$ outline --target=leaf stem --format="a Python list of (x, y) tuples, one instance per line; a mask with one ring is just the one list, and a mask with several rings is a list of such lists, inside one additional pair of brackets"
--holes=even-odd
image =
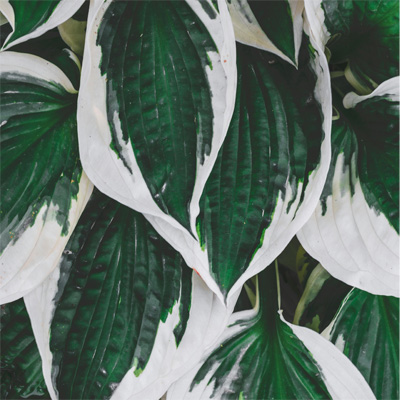
[(278, 310), (281, 310), (281, 297), (280, 286), (279, 275), (279, 271), (278, 262), (276, 258), (275, 261), (275, 266), (276, 278), (277, 288), (278, 306)]

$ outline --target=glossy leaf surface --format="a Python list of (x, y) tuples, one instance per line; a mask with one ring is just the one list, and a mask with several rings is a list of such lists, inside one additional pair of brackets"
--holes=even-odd
[(15, 302), (2, 306), (0, 314), (1, 353), (0, 358), (0, 393), (2, 399), (13, 399), (32, 398), (37, 399), (49, 397), (43, 377), (41, 360), (32, 330), (28, 314), (22, 299)]
[(168, 390), (168, 399), (199, 399), (208, 398), (229, 399), (233, 398), (246, 399), (284, 399), (311, 398), (315, 399), (338, 398), (373, 398), (372, 393), (359, 373), (344, 356), (327, 341), (313, 331), (288, 324), (279, 314), (278, 295), (275, 268), (271, 266), (258, 275), (257, 295), (256, 306), (254, 310), (234, 314), (231, 323), (225, 332), (220, 342), (209, 355), (205, 357), (202, 364), (195, 368)]
[[(207, 317), (208, 323), (204, 323), (201, 312), (192, 329), (203, 334), (207, 332), (213, 295), (208, 293), (199, 294), (199, 279), (192, 277), (193, 271), (186, 266), (181, 256), (159, 236), (143, 216), (96, 191), (93, 195), (65, 249), (59, 267), (45, 283), (25, 299), (35, 328), (39, 323), (40, 329), (48, 324), (49, 328), (35, 333), (55, 391), (59, 398), (87, 399), (92, 397), (110, 398), (114, 391), (122, 385), (118, 396), (130, 398), (145, 389), (159, 377), (174, 369), (174, 354), (180, 346), (187, 331), (190, 310), (197, 307), (193, 302), (200, 302)], [(191, 340), (198, 346), (189, 351), (185, 345), (184, 361), (201, 349), (203, 336)], [(160, 381), (157, 386), (158, 390), (168, 383)], [(125, 385), (121, 383), (126, 375), (129, 383)], [(154, 349), (154, 354), (155, 362), (150, 362)], [(38, 308), (37, 304), (43, 302), (43, 308)], [(216, 317), (221, 318), (217, 309)]]
[(348, 284), (368, 291), (372, 293), (398, 296), (398, 271), (399, 195), (399, 157), (398, 148), (399, 114), (398, 79), (394, 78), (380, 85), (370, 96), (358, 96), (353, 93), (348, 94), (344, 100), (345, 109), (340, 98), (334, 97), (334, 105), (340, 117), (333, 122), (332, 135), (332, 162), (320, 203), (314, 215), (301, 231), (299, 238), (304, 248), (326, 268), (330, 274)]
[(3, 47), (7, 48), (32, 38), (37, 37), (65, 21), (73, 15), (80, 7), (85, 0), (45, 0), (47, 1), (35, 0), (24, 1), (16, 0), (4, 0), (0, 6), (0, 10), (6, 17), (13, 28), (13, 32), (8, 37)]
[[(166, 213), (170, 214), (189, 229), (189, 204), (194, 187), (197, 158), (203, 164), (211, 149), (214, 118), (208, 81), (205, 66), (211, 67), (207, 51), (217, 52), (211, 36), (189, 6), (183, 2), (113, 2), (103, 16), (96, 43), (102, 48), (101, 73), (107, 75), (107, 103), (108, 123), (113, 126), (114, 113), (122, 114), (121, 127), (123, 138), (119, 138), (116, 127), (112, 132), (112, 143), (118, 155), (128, 169), (132, 168), (123, 154), (126, 143), (130, 142), (140, 169), (153, 197), (160, 208)], [(125, 51), (122, 55), (117, 42), (126, 41)], [(114, 32), (114, 40), (110, 42), (110, 32)], [(127, 22), (126, 15), (135, 17)], [(126, 59), (133, 61), (125, 64)]]
[(298, 54), (301, 42), (303, 23), (302, 18), (303, 4), (296, 1), (282, 0), (272, 1), (232, 0), (228, 2), (228, 6), (234, 27), (236, 40), (241, 43), (274, 53), (290, 63), (297, 66), (298, 58)]
[[(193, 210), (197, 207), (198, 199), (225, 133), (233, 106), (234, 82), (235, 54), (228, 49), (234, 46), (234, 37), (226, 9), (224, 20), (210, 1), (150, 1), (106, 2), (96, 1), (91, 9), (88, 28), (86, 62), (99, 67), (85, 70), (84, 60), (83, 79), (84, 88), (80, 96), (81, 112), (79, 116), (80, 126), (98, 126), (98, 131), (90, 136), (82, 134), (80, 140), (83, 162), (88, 173), (98, 187), (112, 197), (137, 210), (162, 217), (188, 234), (192, 230)], [(110, 160), (104, 169), (104, 159)], [(101, 119), (100, 109), (107, 121)]]
[(323, 112), (315, 90), (317, 78), (309, 60), (313, 57), (307, 45), (307, 38), (305, 35), (299, 58), (299, 70), (271, 54), (238, 44), (237, 56), (238, 64), (238, 85), (235, 110), (226, 138), (205, 188), (200, 204), (200, 214), (197, 221), (197, 228), (201, 244), (207, 251), (211, 274), (219, 285), (222, 292), (225, 296), (246, 270), (265, 266), (277, 256), (276, 248), (285, 246), (291, 240), (290, 233), (302, 218), (308, 219), (310, 197), (308, 190), (313, 190), (315, 171), (328, 160), (320, 158), (324, 140)]
[(82, 170), (79, 158), (76, 117), (76, 92), (68, 79), (58, 67), (32, 55), (9, 52), (3, 52), (1, 60), (1, 141), (1, 192), (2, 196), (0, 220), (1, 234), (1, 274), (2, 302), (12, 301), (22, 296), (41, 282), (54, 267), (83, 208), (92, 188)]
[(139, 375), (146, 366), (152, 350), (160, 321), (164, 322), (182, 293), (182, 318), (175, 331), (177, 344), (185, 331), (190, 304), (192, 271), (185, 265), (181, 257), (161, 239), (141, 215), (101, 195), (93, 197), (66, 249), (60, 267), (60, 277), (51, 329), (50, 349), (53, 354), (53, 378), (61, 398), (110, 397), (111, 393), (132, 365), (136, 366), (135, 374)]
[(378, 399), (394, 399), (399, 397), (399, 298), (387, 296), (376, 296), (358, 289), (353, 289), (344, 301), (331, 325), (326, 331), (326, 335), (354, 364), (366, 379)]

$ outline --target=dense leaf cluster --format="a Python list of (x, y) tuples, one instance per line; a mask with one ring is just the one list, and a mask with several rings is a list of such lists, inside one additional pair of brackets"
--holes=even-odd
[(397, 0), (290, 0), (268, 1), (236, 0), (5, 0), (0, 3), (0, 120), (1, 134), (0, 287), (1, 314), (0, 394), (3, 399), (31, 398), (44, 399), (175, 399), (399, 399), (399, 9)]

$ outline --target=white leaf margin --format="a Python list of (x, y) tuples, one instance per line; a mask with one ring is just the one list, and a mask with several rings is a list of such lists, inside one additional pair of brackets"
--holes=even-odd
[[(247, 328), (247, 326), (243, 324), (238, 324), (239, 321), (250, 321), (257, 316), (259, 310), (258, 295), (256, 296), (257, 302), (254, 308), (238, 312), (232, 314), (226, 327), (218, 339), (218, 342), (204, 353), (200, 361), (191, 369), (187, 371), (185, 375), (171, 385), (167, 392), (166, 400), (173, 400), (177, 399), (181, 400), (212, 399), (210, 398), (221, 399), (221, 393), (215, 393), (212, 398), (215, 384), (214, 380), (208, 385), (209, 381), (218, 368), (221, 363), (216, 363), (214, 367), (210, 368), (204, 380), (196, 385), (194, 390), (190, 393), (190, 387), (193, 380), (205, 360), (224, 342)], [(233, 373), (235, 373), (237, 369), (233, 368)], [(255, 289), (258, 290), (258, 284)]]
[[(78, 100), (78, 126), (79, 140), (82, 163), (87, 174), (99, 190), (123, 204), (145, 214), (146, 218), (153, 224), (160, 234), (184, 256), (186, 262), (193, 267), (198, 263), (193, 250), (200, 246), (196, 239), (172, 217), (162, 212), (152, 197), (137, 163), (132, 150), (128, 145), (125, 149), (133, 166), (134, 176), (128, 172), (122, 162), (110, 148), (111, 136), (108, 127), (105, 99), (106, 86), (106, 76), (102, 77), (98, 66), (101, 58), (101, 49), (95, 45), (96, 31), (101, 20), (111, 1), (92, 0), (89, 13), (80, 92)], [(220, 53), (220, 64), (215, 53), (208, 53), (215, 67), (211, 70), (206, 69), (212, 88), (214, 109), (218, 111), (214, 119), (214, 131), (219, 134), (213, 134), (211, 154), (205, 161), (203, 166), (199, 167), (199, 160), (197, 164), (196, 181), (190, 205), (191, 229), (195, 232), (196, 217), (199, 213), (199, 201), (206, 182), (227, 132), (234, 108), (237, 76), (236, 71), (236, 48), (232, 23), (224, 0), (218, 0), (220, 13), (214, 20), (209, 17), (200, 2), (193, 0), (185, 0), (208, 29)], [(220, 289), (208, 278), (207, 283), (215, 292)], [(162, 228), (157, 228), (156, 220), (161, 222)], [(214, 7), (210, 0), (206, 0), (210, 7)]]
[(333, 344), (326, 339), (321, 335), (311, 329), (291, 324), (284, 319), (281, 311), (279, 311), (281, 320), (289, 326), (297, 337), (301, 340), (310, 352), (320, 368), (324, 381), (329, 392), (334, 400), (352, 399), (357, 400), (361, 399), (368, 400), (377, 399), (363, 376), (349, 359)]
[[(347, 284), (376, 295), (386, 295), (400, 297), (399, 288), (400, 273), (399, 262), (399, 237), (397, 233), (383, 214), (379, 214), (367, 204), (358, 177), (350, 175), (349, 167), (345, 164), (342, 152), (336, 160), (335, 170), (332, 182), (332, 195), (326, 199), (327, 214), (323, 215), (322, 203), (318, 203), (314, 213), (297, 235), (302, 246), (312, 257), (318, 260), (331, 275)], [(346, 108), (352, 108), (362, 101), (375, 97), (386, 96), (393, 101), (400, 101), (400, 77), (395, 77), (384, 82), (375, 89), (370, 95), (360, 96), (352, 92), (345, 96), (343, 103)], [(354, 196), (350, 190), (350, 181), (354, 183)], [(351, 163), (356, 165), (356, 160), (353, 156)], [(356, 170), (355, 166), (352, 171)]]
[[(376, 398), (371, 389), (362, 375), (346, 356), (334, 345), (318, 333), (308, 328), (298, 326), (290, 323), (285, 320), (280, 309), (279, 313), (281, 321), (287, 325), (313, 356), (327, 389), (334, 400), (357, 400), (361, 399), (366, 400), (374, 400)], [(199, 363), (179, 380), (174, 383), (167, 392), (167, 400), (197, 400), (210, 398), (213, 392), (215, 381), (208, 384), (218, 366), (218, 364), (211, 368), (207, 376), (190, 391), (190, 387), (196, 374), (203, 364)], [(230, 326), (236, 322), (253, 318), (257, 313), (257, 305), (254, 309), (232, 314), (228, 327), (221, 336), (217, 345), (202, 358), (202, 362), (222, 343), (226, 340), (238, 334), (241, 330), (246, 329), (246, 325), (238, 325)], [(215, 393), (214, 398), (221, 398), (221, 393)], [(235, 373), (235, 366), (231, 372)]]
[(383, 96), (393, 101), (400, 102), (400, 75), (387, 80), (382, 83), (371, 93), (367, 95), (360, 96), (353, 92), (347, 93), (343, 100), (343, 104), (346, 109), (350, 109), (355, 107), (359, 103), (366, 100), (371, 98)]
[[(175, 229), (190, 237), (189, 233), (172, 217), (162, 212), (152, 197), (137, 163), (131, 147), (127, 145), (124, 150), (132, 163), (133, 175), (129, 173), (121, 161), (110, 147), (111, 135), (108, 127), (105, 98), (106, 88), (106, 76), (101, 76), (99, 65), (101, 58), (101, 49), (95, 43), (98, 26), (111, 1), (93, 0), (90, 6), (82, 74), (81, 89), (78, 101), (78, 125), (81, 156), (84, 168), (90, 178), (101, 191), (121, 203), (140, 212), (156, 216), (164, 220)], [(199, 211), (199, 200), (206, 181), (215, 162), (219, 150), (225, 137), (233, 111), (236, 86), (236, 51), (232, 24), (224, 1), (219, 0), (220, 13), (215, 19), (211, 19), (204, 10), (200, 2), (193, 0), (186, 0), (188, 4), (208, 29), (219, 50), (220, 56), (213, 52), (208, 52), (214, 66), (213, 70), (206, 68), (212, 93), (212, 104), (215, 111), (214, 130), (211, 153), (202, 166), (198, 159), (195, 185), (190, 205), (191, 225), (192, 231), (195, 231), (195, 221)], [(211, 2), (207, 0), (210, 7), (214, 7)]]
[(75, 14), (83, 4), (85, 0), (61, 0), (47, 21), (28, 34), (25, 35), (11, 42), (9, 42), (15, 28), (15, 16), (13, 7), (9, 2), (9, 0), (0, 0), (0, 11), (6, 18), (10, 24), (13, 30), (6, 39), (2, 48), (4, 50), (31, 39), (38, 37), (61, 24), (67, 20)]
[[(321, 332), (321, 336), (322, 336), (326, 339), (332, 342), (332, 332), (335, 325), (338, 319), (341, 314), (343, 309), (355, 290), (355, 288), (352, 288), (343, 300), (340, 306), (332, 320), (326, 328)], [(345, 344), (340, 335), (334, 345), (343, 353)]]
[[(58, 261), (93, 190), (93, 186), (84, 172), (82, 172), (77, 199), (72, 199), (68, 220), (69, 224), (68, 235), (62, 236), (62, 227), (57, 223), (56, 218), (58, 207), (52, 203), (48, 206), (43, 206), (37, 216), (33, 225), (27, 228), (17, 240), (10, 242), (3, 252), (0, 257), (0, 304), (11, 302), (21, 298), (43, 282), (50, 273), (56, 268)], [(1, 53), (0, 62), (0, 73), (17, 73), (43, 80), (53, 82), (62, 86), (70, 93), (78, 93), (63, 71), (53, 64), (34, 55), (7, 51)], [(32, 210), (28, 209), (27, 214)]]
[(329, 39), (331, 35), (328, 31), (324, 23), (325, 19), (325, 15), (322, 6), (322, 0), (305, 0), (304, 3), (305, 6), (304, 11), (307, 20), (310, 27), (311, 34), (312, 34), (315, 40), (322, 49), (325, 49), (325, 46)]
[(270, 52), (280, 57), (289, 63), (297, 67), (299, 49), (301, 44), (303, 29), (303, 20), (302, 15), (304, 7), (303, 1), (293, 0), (288, 0), (292, 15), (294, 35), (295, 53), (295, 63), (277, 47), (268, 37), (259, 24), (249, 5), (247, 0), (232, 0), (227, 2), (228, 7), (234, 28), (235, 37), (238, 42)]
[[(222, 333), (233, 310), (225, 308), (197, 274), (192, 273), (192, 296), (190, 313), (185, 332), (177, 348), (173, 331), (179, 320), (179, 310), (180, 300), (175, 304), (165, 323), (160, 321), (155, 342), (149, 361), (141, 374), (137, 378), (134, 374), (135, 366), (128, 370), (111, 397), (114, 400), (128, 400), (159, 399), (167, 390), (170, 385), (182, 376), (199, 361), (205, 351), (214, 345)], [(42, 368), (45, 381), (52, 400), (58, 399), (58, 393), (52, 381), (52, 361), (53, 357), (50, 348), (50, 328), (55, 309), (54, 299), (57, 292), (58, 283), (60, 276), (60, 270), (58, 266), (53, 272), (41, 285), (24, 297), (24, 301), (30, 318), (35, 338), (42, 361)]]
[[(255, 254), (247, 269), (234, 285), (225, 300), (210, 271), (207, 250), (202, 250), (198, 241), (188, 235), (186, 236), (176, 230), (173, 234), (173, 228), (160, 218), (149, 215), (145, 215), (160, 235), (167, 239), (175, 249), (180, 252), (189, 266), (195, 268), (210, 288), (216, 293), (220, 300), (230, 306), (246, 281), (263, 270), (275, 260), (311, 216), (317, 205), (323, 189), (329, 169), (331, 155), (332, 98), (328, 63), (323, 51), (314, 40), (310, 35), (310, 41), (315, 50), (315, 58), (312, 66), (318, 76), (315, 92), (315, 97), (321, 105), (323, 116), (323, 124), (324, 138), (321, 144), (321, 163), (310, 175), (302, 204), (299, 206), (302, 189), (302, 184), (299, 185), (296, 199), (292, 203), (289, 213), (285, 212), (292, 198), (291, 185), (287, 185), (285, 198), (279, 195), (272, 222), (265, 232), (262, 246)], [(309, 34), (308, 25), (305, 25), (305, 34)]]

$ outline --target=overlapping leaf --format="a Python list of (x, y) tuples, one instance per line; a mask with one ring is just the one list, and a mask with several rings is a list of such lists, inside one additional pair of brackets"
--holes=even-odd
[(15, 302), (2, 306), (0, 314), (1, 353), (0, 356), (0, 395), (2, 399), (19, 399), (26, 398), (37, 399), (49, 397), (43, 377), (41, 360), (32, 330), (29, 318), (23, 300), (21, 299)]
[(318, 86), (326, 83), (323, 69), (318, 65), (318, 55), (310, 51), (308, 39), (305, 34), (300, 54), (298, 70), (273, 55), (240, 44), (237, 51), (238, 67), (238, 85), (235, 110), (227, 136), (205, 188), (200, 204), (200, 212), (197, 222), (197, 231), (201, 246), (208, 258), (209, 272), (215, 280), (224, 296), (228, 296), (229, 291), (235, 292), (248, 278), (261, 270), (278, 256), (297, 230), (307, 219), (322, 187), (328, 165), (329, 129), (326, 124), (330, 117), (320, 102), (324, 94)]
[(287, 0), (267, 1), (249, 0), (231, 0), (227, 3), (234, 27), (236, 40), (241, 43), (274, 53), (290, 63), (297, 65), (298, 61), (298, 54), (301, 42), (303, 30), (303, 24), (302, 13), (304, 6), (303, 2)]
[(383, 83), (370, 96), (358, 96), (353, 93), (348, 94), (343, 105), (340, 98), (335, 93), (334, 104), (338, 114), (332, 129), (332, 162), (321, 200), (313, 216), (300, 232), (298, 236), (304, 248), (325, 267), (330, 274), (348, 284), (375, 294), (399, 296), (399, 180), (399, 149), (398, 145), (399, 119), (399, 78), (394, 78)]
[(330, 343), (321, 336), (311, 330), (288, 324), (278, 312), (278, 297), (274, 267), (269, 267), (258, 276), (257, 299), (256, 308), (252, 311), (245, 311), (232, 316), (232, 324), (228, 327), (219, 344), (199, 365), (171, 387), (167, 394), (168, 399), (198, 399), (209, 398), (228, 399), (232, 398), (247, 399), (264, 399), (277, 398), (286, 399), (303, 398), (324, 399), (328, 398), (365, 399), (374, 397), (365, 380), (352, 364)]
[[(51, 398), (159, 398), (174, 380), (196, 365), (168, 394), (171, 399), (212, 397), (225, 398), (374, 398), (363, 377), (338, 350), (315, 332), (287, 323), (279, 312), (275, 271), (270, 268), (259, 276), (255, 310), (235, 314), (219, 345), (196, 366), (205, 349), (216, 343), (243, 283), (274, 260), (312, 213), (322, 192), (330, 160), (331, 97), (328, 65), (322, 50), (329, 38), (327, 54), (336, 65), (347, 61), (346, 78), (362, 95), (399, 71), (391, 49), (398, 41), (397, 12), (392, 2), (325, 1), (307, 2), (312, 32), (302, 30), (302, 1), (263, 2), (238, 0), (228, 1), (238, 40), (273, 52), (288, 63), (271, 54), (238, 45), (238, 85), (235, 108), (236, 64), (233, 29), (224, 0), (144, 1), (92, 0), (90, 10), (82, 89), (79, 100), (79, 142), (84, 164), (91, 178), (110, 198), (96, 191), (59, 261), (60, 256), (93, 189), (80, 166), (76, 133), (76, 82), (71, 83), (57, 67), (35, 57), (5, 52), (1, 64), (2, 145), (1, 276), (2, 302), (8, 302), (24, 295), (43, 362), (44, 375)], [(370, 96), (347, 95), (343, 106), (341, 97), (334, 95), (335, 117), (331, 168), (317, 211), (300, 236), (304, 246), (338, 278), (377, 293), (398, 294), (398, 254), (398, 167), (398, 81), (387, 81)], [(398, 380), (387, 384), (390, 370), (398, 374), (398, 342), (393, 344), (398, 322), (398, 299), (376, 297), (354, 289), (341, 308), (329, 336), (359, 368), (379, 398), (398, 396)], [(27, 315), (19, 308), (6, 336), (5, 396), (46, 395), (32, 334), (18, 344), (16, 333), (27, 334)], [(0, 6), (13, 28), (5, 47), (24, 42), (67, 20), (84, 1), (60, 0), (21, 2), (9, 0)], [(374, 350), (366, 334), (371, 310), (380, 317), (375, 337), (385, 336), (384, 345)], [(378, 60), (371, 61), (365, 43), (353, 49), (358, 30), (370, 38), (370, 47), (379, 49)], [(359, 330), (349, 329), (348, 315), (361, 304), (365, 308), (358, 316)], [(386, 364), (383, 372), (370, 363), (372, 356)], [(325, 30), (315, 29), (315, 22), (322, 15)], [(215, 296), (188, 266), (198, 270)], [(24, 384), (19, 384), (15, 374), (20, 366)], [(385, 135), (376, 136), (376, 129), (383, 126)], [(323, 277), (316, 290), (327, 282)], [(27, 359), (15, 355), (21, 350)], [(350, 54), (343, 43), (354, 50)]]
[(399, 75), (399, 12), (398, 1), (394, 0), (312, 0), (305, 2), (306, 11), (313, 33), (323, 45), (327, 45), (331, 58), (330, 63), (335, 64), (348, 63), (346, 70), (346, 76), (360, 94), (368, 94), (382, 82), (395, 76)]
[(190, 365), (199, 358), (205, 346), (213, 341), (224, 326), (228, 313), (197, 275), (187, 267), (181, 256), (159, 236), (142, 215), (95, 191), (64, 252), (59, 266), (43, 284), (25, 297), (28, 310), (44, 364), (46, 382), (52, 397), (82, 399), (93, 398), (110, 398), (114, 391), (117, 398), (159, 398), (186, 364)]
[(127, 2), (107, 1), (95, 1), (90, 9), (87, 40), (83, 68), (82, 88), (79, 99), (79, 112), (80, 146), (83, 164), (92, 181), (104, 192), (119, 201), (139, 211), (158, 216), (166, 221), (182, 234), (190, 238), (193, 233), (198, 200), (226, 132), (234, 105), (235, 75), (235, 58), (233, 29), (224, 3), (217, 9), (211, 1), (131, 1)]
[(14, 52), (31, 54), (39, 57), (59, 67), (71, 82), (73, 87), (78, 90), (79, 86), (81, 69), (81, 62), (75, 53), (67, 48), (65, 43), (61, 37), (57, 28), (48, 31), (39, 37), (13, 46), (12, 51)]
[(31, 0), (27, 1), (13, 0), (3, 0), (0, 4), (0, 11), (7, 19), (13, 30), (9, 35), (2, 47), (7, 49), (17, 44), (41, 35), (49, 30), (54, 28), (68, 19), (79, 9), (85, 0)]
[(43, 281), (55, 267), (63, 249), (90, 195), (92, 186), (83, 172), (79, 159), (76, 120), (76, 91), (66, 76), (58, 67), (32, 55), (4, 51), (1, 55), (1, 159), (1, 189), (2, 197), (0, 218), (1, 236), (0, 276), (1, 302), (9, 302), (21, 297)]
[(324, 334), (330, 340), (351, 360), (365, 378), (378, 399), (394, 399), (399, 398), (399, 298), (387, 296), (377, 296), (354, 288), (346, 298), (340, 308), (335, 318)]

